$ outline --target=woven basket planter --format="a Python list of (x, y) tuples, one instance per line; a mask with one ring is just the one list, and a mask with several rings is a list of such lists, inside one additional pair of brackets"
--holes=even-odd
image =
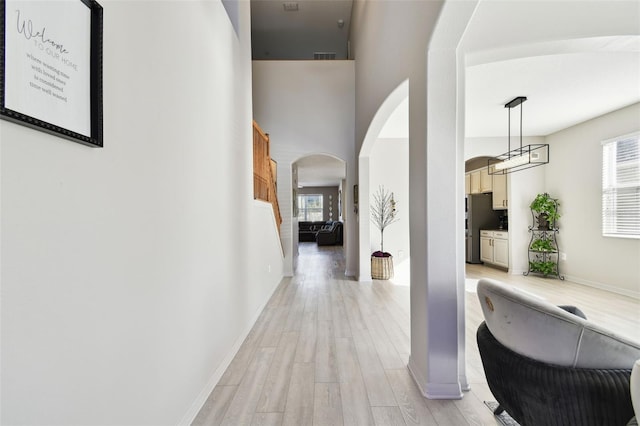
[(371, 256), (371, 273), (372, 279), (387, 280), (393, 277), (394, 273), (393, 268), (393, 256), (385, 257), (379, 257)]

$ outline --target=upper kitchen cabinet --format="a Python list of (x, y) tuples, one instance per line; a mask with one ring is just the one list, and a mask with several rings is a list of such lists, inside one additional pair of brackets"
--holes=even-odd
[(491, 175), (489, 175), (487, 167), (488, 161), (493, 157), (485, 156), (480, 156), (465, 161), (465, 192), (467, 195), (472, 194), (491, 193), (492, 189), (492, 182)]
[(492, 185), (492, 177), (489, 173), (487, 167), (484, 167), (478, 171), (480, 171), (480, 192), (483, 193), (488, 193), (493, 191)]
[(477, 170), (470, 173), (470, 194), (477, 194), (481, 193), (481, 170)]
[(494, 210), (503, 210), (508, 209), (507, 181), (507, 175), (492, 175), (493, 180), (492, 185), (493, 186), (492, 203)]

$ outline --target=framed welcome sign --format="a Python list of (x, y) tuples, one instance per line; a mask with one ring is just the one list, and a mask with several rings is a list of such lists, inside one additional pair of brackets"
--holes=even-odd
[(93, 147), (103, 147), (102, 108), (102, 34), (103, 18), (102, 7), (94, 0), (0, 0), (0, 35), (2, 40), (0, 66), (0, 117), (24, 125)]

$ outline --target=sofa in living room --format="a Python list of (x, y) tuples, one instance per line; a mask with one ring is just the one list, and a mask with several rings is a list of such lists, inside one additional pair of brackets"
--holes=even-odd
[(299, 231), (299, 242), (316, 242), (320, 245), (342, 245), (343, 241), (343, 226), (342, 222), (336, 221), (298, 221)]
[(315, 242), (317, 232), (327, 223), (324, 221), (298, 221), (299, 233), (299, 242)]
[(334, 245), (343, 245), (343, 226), (342, 222), (336, 221), (328, 221), (318, 232), (316, 236), (316, 241), (319, 246)]

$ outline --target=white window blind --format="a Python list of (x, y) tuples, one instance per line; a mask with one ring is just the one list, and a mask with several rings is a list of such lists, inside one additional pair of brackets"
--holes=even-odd
[(298, 204), (299, 208), (298, 219), (301, 221), (323, 221), (323, 194), (305, 194), (303, 195), (298, 195)]
[(640, 238), (640, 132), (629, 135), (626, 135), (603, 142), (602, 189), (602, 232), (604, 236), (634, 238)]

